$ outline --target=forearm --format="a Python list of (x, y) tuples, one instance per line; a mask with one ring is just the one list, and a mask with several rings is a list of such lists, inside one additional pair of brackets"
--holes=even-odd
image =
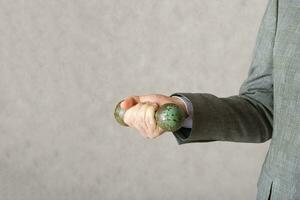
[(174, 133), (175, 136), (179, 144), (194, 142), (225, 141), (259, 143), (264, 142), (272, 137), (272, 129), (273, 115), (272, 111), (267, 108), (262, 104), (244, 95), (239, 95), (222, 98), (217, 97), (211, 94), (203, 93), (173, 93), (172, 95), (184, 96), (189, 99), (193, 107), (192, 128), (183, 127)]

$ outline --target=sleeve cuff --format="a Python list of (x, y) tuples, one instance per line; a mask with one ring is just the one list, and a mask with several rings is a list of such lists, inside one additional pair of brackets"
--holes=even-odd
[(201, 130), (201, 126), (203, 126), (199, 123), (195, 123), (195, 119), (198, 118), (198, 120), (205, 121), (200, 119), (204, 117), (205, 117), (206, 109), (207, 106), (205, 101), (202, 96), (201, 98), (198, 94), (197, 98), (191, 93), (174, 93), (169, 96), (171, 97), (176, 96), (182, 98), (187, 104), (188, 109), (191, 113), (187, 119), (187, 121), (190, 116), (191, 123), (190, 126), (184, 127), (186, 126), (182, 126), (179, 130), (173, 132), (178, 144), (182, 144), (194, 142), (206, 142), (217, 141), (214, 139), (206, 136), (209, 136), (203, 132), (203, 137), (199, 136), (199, 130)]
[(188, 116), (184, 121), (182, 127), (188, 128), (192, 128), (192, 124), (193, 122), (192, 118), (193, 114), (193, 108), (192, 104), (189, 99), (184, 96), (179, 96), (175, 95), (172, 97), (175, 97), (179, 99), (184, 102), (187, 112)]

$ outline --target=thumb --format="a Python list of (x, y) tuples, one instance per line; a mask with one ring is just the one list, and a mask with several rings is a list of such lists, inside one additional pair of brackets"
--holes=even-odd
[(140, 101), (140, 100), (139, 96), (133, 96), (125, 98), (123, 102), (120, 104), (121, 108), (127, 110), (133, 106), (139, 103)]

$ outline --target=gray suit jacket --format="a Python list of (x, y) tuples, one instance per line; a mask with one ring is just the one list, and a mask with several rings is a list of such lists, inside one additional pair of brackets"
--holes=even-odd
[(220, 98), (208, 93), (184, 93), (180, 92), (172, 94), (187, 97), (192, 103), (194, 112), (193, 117), (193, 125), (191, 129), (183, 127), (174, 133), (179, 144), (195, 142), (223, 141), (246, 142), (257, 143), (264, 142), (272, 138), (271, 144), (261, 171), (260, 177), (257, 185), (258, 189), (257, 200), (266, 200), (270, 197), (273, 200), (292, 200), (300, 199), (300, 0), (269, 0), (257, 37), (256, 46), (253, 54), (253, 58), (247, 78), (240, 87), (239, 94), (224, 98)]

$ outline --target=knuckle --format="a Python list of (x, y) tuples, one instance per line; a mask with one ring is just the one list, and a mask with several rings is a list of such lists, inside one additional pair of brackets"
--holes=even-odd
[(158, 137), (159, 135), (156, 131), (153, 135), (154, 138)]
[(129, 124), (129, 120), (127, 116), (125, 114), (123, 121), (127, 124)]
[(152, 136), (150, 135), (145, 136), (150, 139), (152, 139)]
[(152, 138), (153, 140), (154, 136), (153, 134), (149, 134), (148, 136), (151, 140)]
[(154, 139), (155, 139), (159, 136), (155, 135), (151, 138)]
[(126, 111), (124, 115), (124, 120), (123, 118), (124, 122), (130, 122), (132, 117), (131, 111)]
[(156, 138), (159, 134), (156, 133), (158, 132), (152, 131), (151, 134), (150, 134), (152, 139)]
[(146, 137), (151, 139), (152, 137), (151, 133), (147, 132), (145, 132), (145, 135), (148, 136)]

